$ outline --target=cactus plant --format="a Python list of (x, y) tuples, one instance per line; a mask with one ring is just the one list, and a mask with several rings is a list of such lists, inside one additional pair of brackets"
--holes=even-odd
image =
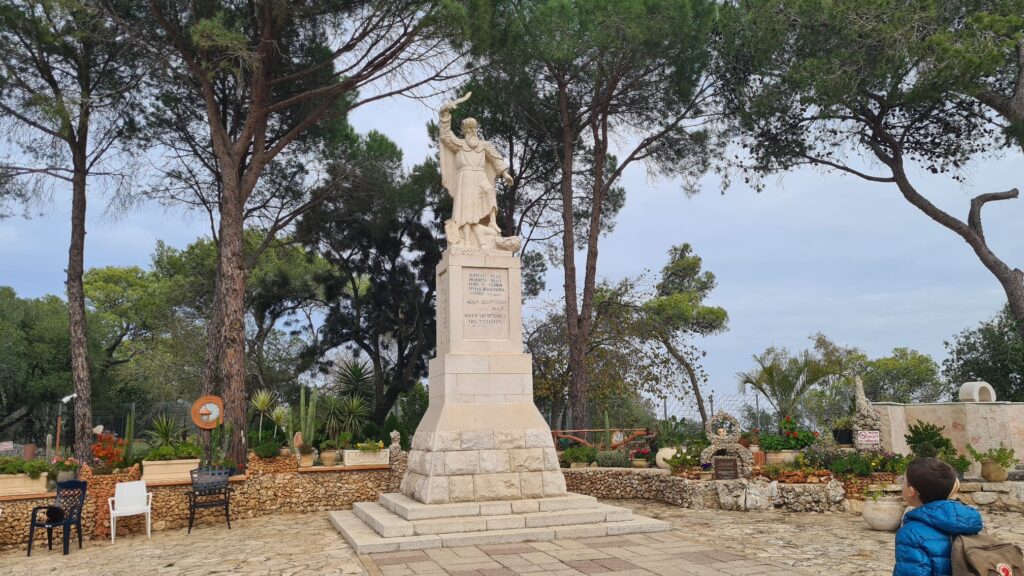
[(611, 450), (612, 448), (611, 431), (609, 421), (609, 416), (607, 411), (604, 411), (605, 437), (605, 441), (604, 446), (605, 450)]
[(310, 390), (309, 400), (307, 405), (306, 398), (306, 388), (303, 386), (300, 392), (299, 417), (298, 428), (302, 435), (302, 443), (313, 446), (315, 442), (317, 409), (317, 393), (315, 389)]

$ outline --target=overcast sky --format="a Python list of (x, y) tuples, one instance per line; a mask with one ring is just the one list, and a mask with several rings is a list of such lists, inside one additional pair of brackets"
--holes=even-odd
[[(945, 355), (942, 341), (996, 313), (1006, 301), (1000, 286), (961, 239), (922, 214), (903, 199), (893, 185), (868, 183), (851, 177), (805, 170), (772, 180), (761, 194), (737, 184), (723, 196), (714, 177), (705, 178), (700, 195), (687, 199), (676, 180), (649, 180), (642, 168), (634, 167), (624, 175), (628, 196), (613, 233), (600, 240), (599, 276), (612, 280), (663, 267), (669, 247), (688, 241), (719, 281), (710, 303), (724, 307), (730, 315), (729, 331), (698, 343), (708, 352), (705, 364), (712, 388), (720, 394), (736, 393), (735, 372), (752, 368), (751, 356), (772, 344), (798, 349), (809, 346), (808, 336), (820, 330), (840, 344), (857, 346), (876, 357), (896, 347), (907, 346), (932, 355), (940, 364)], [(27, 220), (15, 217), (0, 222), (0, 285), (11, 285), (23, 298), (62, 293), (69, 237), (69, 194), (57, 192), (45, 216)], [(103, 200), (91, 200), (85, 256), (86, 267), (148, 265), (157, 240), (182, 248), (209, 229), (200, 217), (147, 204), (114, 221), (103, 216)], [(1024, 186), (1024, 164), (1019, 153), (973, 166), (970, 182), (964, 186), (944, 177), (914, 176), (919, 188), (936, 204), (964, 218), (972, 195)], [(359, 131), (379, 130), (402, 147), (407, 165), (418, 163), (429, 153), (424, 125), (435, 113), (415, 100), (394, 100), (358, 110), (351, 119)], [(1011, 266), (1024, 267), (1024, 199), (987, 205), (983, 218), (990, 245)], [(553, 270), (548, 277), (548, 299), (560, 297), (561, 270)]]

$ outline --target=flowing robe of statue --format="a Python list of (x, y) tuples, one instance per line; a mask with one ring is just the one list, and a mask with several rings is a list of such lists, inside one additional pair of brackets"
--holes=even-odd
[(468, 95), (462, 99), (445, 105), (440, 114), (439, 154), (442, 183), (453, 199), (452, 228), (446, 231), (450, 244), (462, 244), (472, 247), (494, 247), (501, 235), (501, 231), (497, 224), (497, 202), (495, 181), (499, 176), (511, 183), (507, 165), (494, 146), (476, 136), (477, 122), (472, 118), (462, 121), (464, 138), (456, 137), (451, 128), (451, 112), (457, 103), (465, 100)]

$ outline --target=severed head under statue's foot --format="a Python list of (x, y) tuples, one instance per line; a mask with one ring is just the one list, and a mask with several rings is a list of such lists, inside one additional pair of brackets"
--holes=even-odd
[(517, 252), (521, 246), (521, 237), (504, 237), (500, 235), (500, 231), (494, 227), (484, 223), (480, 223), (461, 226), (454, 220), (450, 219), (445, 222), (445, 232), (449, 242), (449, 247), (474, 248), (512, 252)]

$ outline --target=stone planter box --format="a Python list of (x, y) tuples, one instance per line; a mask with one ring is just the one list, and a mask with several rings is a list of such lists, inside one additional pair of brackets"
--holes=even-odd
[(343, 462), (345, 466), (370, 465), (389, 465), (390, 452), (386, 449), (382, 449), (374, 452), (369, 452), (358, 450), (343, 450)]
[(47, 492), (47, 473), (41, 473), (39, 477), (35, 479), (30, 478), (28, 474), (0, 474), (0, 496), (7, 496), (29, 494), (39, 494)]
[(142, 479), (148, 482), (191, 481), (190, 471), (199, 467), (200, 459), (183, 459), (181, 460), (153, 461), (143, 461), (143, 466)]
[(766, 465), (785, 464), (794, 462), (795, 458), (799, 451), (793, 450), (781, 450), (783, 451), (765, 452)]

